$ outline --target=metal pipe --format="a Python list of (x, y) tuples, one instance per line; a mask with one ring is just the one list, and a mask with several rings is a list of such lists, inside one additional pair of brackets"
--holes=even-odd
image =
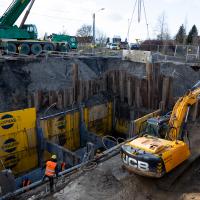
[[(62, 176), (66, 174), (76, 170), (89, 163), (93, 161), (99, 161), (101, 162), (107, 160), (112, 157), (118, 154), (120, 150), (117, 148), (119, 148), (124, 144), (138, 137), (139, 136), (136, 136), (124, 142), (115, 146), (110, 149), (107, 150), (103, 152), (102, 156), (99, 157), (89, 161), (82, 163), (58, 173), (58, 176)], [(18, 195), (26, 191), (27, 190), (29, 190), (41, 185), (44, 183), (46, 183), (41, 180), (38, 181), (33, 183), (25, 187), (19, 189), (12, 193), (9, 193), (4, 196), (0, 198), (0, 200), (5, 200)], [(105, 158), (106, 155), (108, 155), (109, 156)]]
[[(9, 193), (4, 196), (0, 198), (0, 200), (5, 200), (12, 197), (16, 196), (28, 190), (32, 189), (41, 185), (46, 182), (48, 181), (43, 182), (45, 181), (40, 180), (38, 181), (33, 183), (25, 187), (19, 189), (12, 193)], [(80, 164), (73, 167), (69, 169), (67, 169), (64, 171), (59, 173), (58, 175), (61, 176), (65, 174), (69, 173), (81, 167), (81, 166), (86, 164), (85, 162), (84, 164)]]
[(95, 48), (95, 13), (93, 13), (93, 45)]
[(45, 117), (41, 117), (40, 120), (44, 120), (56, 117), (60, 115), (66, 114), (73, 111), (79, 110), (79, 108), (74, 108), (72, 109), (58, 113), (50, 115)]

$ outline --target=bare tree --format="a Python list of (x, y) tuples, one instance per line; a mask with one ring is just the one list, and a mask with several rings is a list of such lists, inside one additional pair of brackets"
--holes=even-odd
[(106, 34), (99, 30), (97, 30), (96, 33), (96, 42), (101, 46), (105, 45), (107, 40)]
[(92, 26), (90, 25), (83, 24), (77, 31), (76, 36), (81, 37), (88, 37), (92, 35)]
[(165, 12), (163, 12), (158, 18), (158, 19), (155, 32), (156, 32), (157, 38), (157, 39), (162, 41), (165, 40), (169, 40), (170, 38), (170, 36), (168, 26), (166, 19), (167, 19)]

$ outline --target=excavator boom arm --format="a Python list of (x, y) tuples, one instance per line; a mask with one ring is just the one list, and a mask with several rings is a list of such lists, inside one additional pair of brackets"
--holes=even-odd
[(169, 123), (171, 128), (169, 133), (168, 135), (169, 139), (174, 140), (176, 140), (179, 135), (180, 131), (181, 128), (184, 120), (189, 110), (189, 107), (196, 103), (198, 101), (200, 94), (200, 87), (198, 87), (192, 91), (190, 91), (184, 96), (179, 99), (175, 105), (172, 112)]

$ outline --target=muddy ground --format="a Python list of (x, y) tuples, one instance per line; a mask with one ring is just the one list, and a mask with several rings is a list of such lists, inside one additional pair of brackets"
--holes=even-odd
[[(139, 176), (134, 174), (130, 174), (122, 168), (122, 163), (119, 155), (101, 164), (96, 168), (86, 173), (70, 183), (62, 190), (52, 196), (45, 198), (48, 200), (52, 199), (57, 200), (101, 200), (105, 199), (112, 200), (177, 200), (196, 200), (200, 199), (200, 158), (197, 159), (180, 177), (175, 180), (175, 182), (171, 183), (171, 179), (173, 179), (174, 175), (178, 173), (182, 166), (170, 174), (166, 176), (161, 179), (155, 179)], [(199, 149), (200, 139), (200, 123), (189, 126), (190, 134), (191, 146), (193, 153), (196, 152), (200, 153), (200, 147)]]

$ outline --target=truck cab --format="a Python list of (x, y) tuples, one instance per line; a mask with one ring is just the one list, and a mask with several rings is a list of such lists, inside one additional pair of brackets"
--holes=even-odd
[(37, 27), (33, 24), (26, 24), (22, 26), (22, 29), (27, 31), (30, 35), (30, 38), (34, 40), (38, 38), (38, 34)]

